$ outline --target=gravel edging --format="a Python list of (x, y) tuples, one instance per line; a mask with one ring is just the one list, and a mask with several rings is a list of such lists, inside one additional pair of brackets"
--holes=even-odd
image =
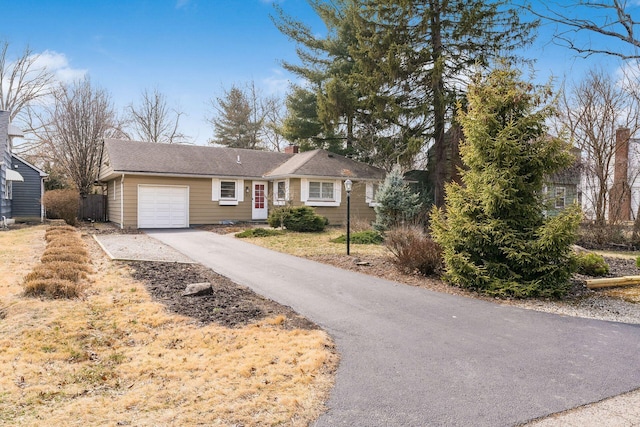
[(512, 305), (521, 308), (534, 310), (568, 316), (602, 320), (632, 324), (640, 324), (640, 305), (628, 302), (621, 299), (599, 295), (597, 296), (587, 296), (571, 302), (566, 301), (562, 302), (546, 301), (512, 301), (504, 304)]

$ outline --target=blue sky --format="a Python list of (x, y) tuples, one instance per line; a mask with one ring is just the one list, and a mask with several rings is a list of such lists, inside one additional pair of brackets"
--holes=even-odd
[[(94, 83), (108, 90), (118, 111), (138, 99), (142, 90), (157, 88), (167, 96), (170, 105), (175, 105), (188, 115), (181, 120), (181, 130), (199, 144), (205, 144), (213, 131), (205, 121), (205, 116), (211, 116), (209, 100), (234, 84), (244, 84), (253, 80), (264, 94), (284, 94), (291, 78), (281, 67), (281, 60), (295, 61), (295, 45), (276, 29), (268, 15), (275, 13), (270, 0), (0, 0), (2, 15), (0, 38), (8, 40), (13, 50), (19, 52), (28, 44), (34, 52), (46, 52), (44, 59), (56, 69), (61, 80), (72, 80), (88, 73)], [(553, 74), (559, 79), (580, 75), (586, 66), (597, 63), (612, 68), (617, 62), (611, 58), (601, 57), (582, 60), (569, 51), (550, 44), (551, 27), (545, 27), (534, 47), (525, 54), (530, 57), (537, 57), (537, 79), (546, 80)], [(279, 0), (283, 10), (321, 31), (321, 23), (304, 0)]]

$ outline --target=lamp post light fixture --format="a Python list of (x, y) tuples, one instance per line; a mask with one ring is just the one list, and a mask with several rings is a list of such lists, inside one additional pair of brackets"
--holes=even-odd
[(350, 255), (350, 196), (352, 188), (352, 181), (348, 178), (344, 183), (345, 188), (347, 195), (347, 228), (346, 237), (347, 251), (347, 255)]

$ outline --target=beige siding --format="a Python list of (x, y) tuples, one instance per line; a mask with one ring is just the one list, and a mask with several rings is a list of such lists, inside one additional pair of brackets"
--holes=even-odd
[[(366, 202), (366, 186), (365, 182), (354, 182), (351, 194), (351, 220), (356, 221), (374, 222), (375, 218), (375, 213), (374, 208), (369, 206)], [(342, 186), (342, 194), (340, 207), (313, 207), (317, 214), (327, 217), (331, 225), (339, 225), (346, 224), (347, 204), (347, 199), (346, 192)], [(290, 193), (293, 207), (302, 205), (300, 200), (301, 188), (301, 179), (290, 179)]]
[(107, 152), (106, 153), (106, 149), (103, 153), (102, 162), (100, 166), (98, 177), (101, 180), (108, 176), (114, 172)]
[(121, 206), (120, 187), (121, 178), (117, 178), (107, 182), (106, 195), (107, 193), (107, 214), (110, 221), (119, 225), (121, 224), (121, 220), (120, 215), (121, 212), (120, 207)]
[[(164, 185), (187, 186), (189, 190), (189, 225), (208, 224), (218, 224), (224, 220), (239, 221), (251, 221), (251, 194), (244, 193), (244, 201), (235, 206), (222, 206), (217, 202), (212, 201), (212, 180), (208, 178), (151, 177), (128, 175), (125, 179), (125, 204), (124, 209), (125, 213), (124, 224), (125, 228), (137, 228), (138, 203), (137, 199), (138, 185)], [(252, 181), (245, 180), (244, 187), (252, 188)]]
[[(212, 201), (212, 179), (205, 178), (150, 177), (146, 176), (126, 175), (124, 179), (124, 222), (120, 217), (121, 208), (120, 203), (121, 176), (107, 183), (108, 211), (110, 221), (128, 228), (137, 228), (138, 202), (138, 185), (164, 185), (185, 186), (189, 187), (189, 225), (210, 224), (218, 224), (224, 221), (250, 221), (252, 217), (252, 181), (244, 180), (244, 188), (249, 188), (249, 193), (244, 192), (244, 201), (235, 206), (222, 206), (217, 202)], [(375, 220), (375, 210), (366, 203), (365, 182), (354, 182), (351, 198), (351, 221), (361, 220), (371, 222)], [(341, 225), (346, 223), (347, 196), (343, 187), (341, 205), (337, 207), (313, 207), (317, 213), (328, 218), (331, 225)], [(300, 179), (290, 179), (289, 192), (292, 200), (291, 205), (300, 206), (301, 183)], [(272, 194), (274, 190), (272, 181), (269, 185), (268, 203), (269, 211), (274, 210)]]

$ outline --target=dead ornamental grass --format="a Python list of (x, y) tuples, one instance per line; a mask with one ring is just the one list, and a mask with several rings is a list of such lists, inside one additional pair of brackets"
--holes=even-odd
[(108, 261), (90, 240), (94, 271), (93, 282), (83, 300), (49, 300), (20, 298), (20, 275), (5, 276), (15, 263), (29, 263), (20, 273), (26, 274), (44, 248), (42, 241), (43, 231), (40, 227), (18, 237), (13, 231), (0, 233), (0, 249), (10, 242), (18, 249), (11, 259), (0, 258), (0, 277), (11, 277), (11, 291), (2, 295), (3, 318), (0, 324), (0, 425), (52, 426), (119, 425), (151, 426), (230, 425), (261, 426), (274, 425), (305, 426), (317, 417), (328, 394), (337, 362), (329, 337), (322, 331), (285, 330), (279, 327), (280, 320), (272, 319), (240, 329), (230, 329), (214, 325), (198, 327), (189, 319), (168, 313), (161, 304), (152, 301), (142, 284), (133, 281), (125, 269)]

